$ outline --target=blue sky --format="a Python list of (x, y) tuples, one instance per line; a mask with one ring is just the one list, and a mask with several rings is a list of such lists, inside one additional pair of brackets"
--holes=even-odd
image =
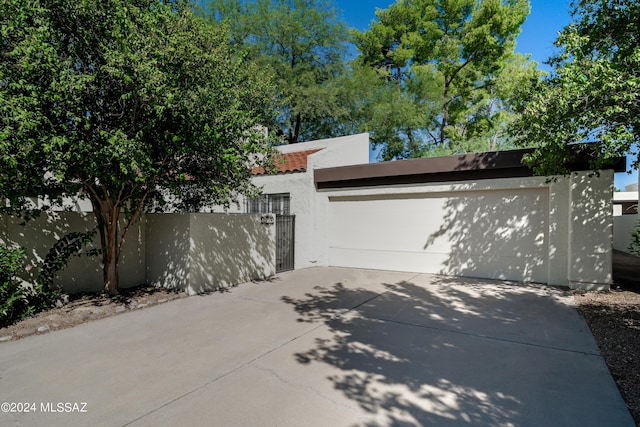
[[(554, 52), (553, 44), (559, 31), (571, 20), (568, 11), (569, 0), (538, 1), (532, 0), (531, 12), (524, 25), (518, 39), (517, 52), (532, 54), (532, 58), (541, 64)], [(345, 20), (349, 26), (361, 31), (367, 29), (372, 20), (375, 19), (375, 8), (385, 9), (395, 2), (394, 0), (334, 0), (335, 5), (340, 9)]]
[[(540, 64), (540, 68), (547, 71), (550, 69), (542, 63), (553, 54), (555, 48), (553, 44), (559, 31), (571, 21), (568, 10), (569, 0), (531, 0), (531, 12), (522, 28), (522, 32), (517, 40), (516, 51), (525, 54), (531, 54), (531, 58)], [(349, 26), (361, 31), (367, 29), (372, 20), (375, 19), (375, 8), (385, 9), (396, 1), (392, 0), (334, 0), (335, 5), (342, 11), (342, 15)], [(616, 187), (623, 190), (625, 185), (638, 182), (637, 171), (632, 174), (620, 173), (616, 174), (615, 183)]]

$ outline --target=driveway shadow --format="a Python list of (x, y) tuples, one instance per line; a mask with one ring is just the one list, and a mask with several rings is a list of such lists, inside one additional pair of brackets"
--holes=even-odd
[[(299, 314), (299, 321), (310, 322), (323, 321), (330, 331), (329, 338), (317, 338), (312, 348), (294, 355), (296, 362), (303, 365), (318, 363), (328, 365), (334, 373), (326, 377), (333, 387), (375, 419), (360, 425), (414, 426), (419, 425), (455, 426), (464, 425), (616, 425), (615, 420), (604, 416), (610, 409), (602, 395), (617, 389), (593, 389), (600, 379), (610, 380), (609, 372), (600, 372), (603, 365), (589, 331), (562, 290), (492, 281), (451, 279), (431, 276), (430, 283), (401, 282), (384, 284), (385, 292), (378, 294), (363, 288), (349, 289), (339, 283), (299, 299), (283, 298)], [(336, 301), (361, 301), (349, 309)]]

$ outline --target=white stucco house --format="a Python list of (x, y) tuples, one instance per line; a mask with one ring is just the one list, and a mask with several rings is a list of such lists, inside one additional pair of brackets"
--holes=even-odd
[[(257, 174), (253, 179), (266, 197), (262, 200), (287, 199), (289, 204), (288, 213), (295, 215), (295, 268), (318, 266), (335, 266), (393, 270), (543, 283), (589, 289), (607, 288), (612, 281), (612, 253), (613, 223), (611, 215), (614, 171), (624, 171), (624, 161), (618, 161), (598, 176), (590, 174), (587, 159), (583, 158), (568, 166), (573, 172), (569, 177), (537, 177), (520, 162), (526, 150), (407, 160), (368, 164), (368, 134), (277, 147), (282, 154), (277, 174), (272, 175)], [(245, 212), (256, 211), (256, 204), (245, 203)], [(271, 206), (265, 202), (260, 209), (268, 212)]]
[[(268, 277), (280, 271), (320, 266), (378, 269), (542, 283), (588, 289), (607, 289), (612, 282), (613, 198), (613, 173), (625, 170), (624, 158), (612, 163), (610, 169), (592, 175), (585, 155), (567, 166), (573, 173), (565, 177), (539, 177), (521, 163), (524, 150), (369, 163), (369, 134), (363, 134), (276, 147), (280, 153), (274, 175), (255, 168), (252, 180), (262, 190), (263, 198), (240, 200), (238, 206), (225, 213), (215, 206), (200, 213), (173, 213), (145, 215), (131, 231), (125, 245), (121, 268), (122, 287), (146, 283), (178, 288), (193, 294), (254, 279)], [(29, 249), (34, 262), (41, 261), (58, 237), (71, 230), (91, 230), (94, 219), (86, 202), (77, 202), (76, 212), (60, 212), (22, 227), (12, 217), (0, 219), (0, 241), (14, 242)], [(57, 279), (67, 292), (100, 290), (102, 281), (99, 263), (76, 257)]]
[(273, 206), (274, 201), (284, 200), (288, 207), (286, 212), (295, 216), (294, 268), (298, 269), (327, 264), (322, 257), (317, 236), (320, 232), (322, 212), (321, 199), (317, 197), (314, 184), (314, 171), (330, 167), (364, 164), (369, 163), (369, 138), (367, 133), (351, 136), (287, 145), (277, 147), (282, 156), (277, 161), (277, 172), (273, 175), (266, 175), (260, 170), (256, 170), (253, 182), (260, 188), (265, 196), (264, 203), (252, 205), (246, 201), (240, 205), (244, 213), (259, 212), (284, 213), (280, 211), (282, 205)]

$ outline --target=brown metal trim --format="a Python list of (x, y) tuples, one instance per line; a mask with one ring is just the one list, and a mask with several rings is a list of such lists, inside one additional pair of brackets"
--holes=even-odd
[[(439, 157), (392, 161), (369, 164), (319, 169), (314, 170), (314, 180), (317, 189), (329, 189), (422, 183), (429, 182), (441, 182), (534, 176), (533, 171), (522, 163), (522, 157), (534, 150), (530, 149), (517, 150)], [(577, 153), (576, 160), (565, 166), (572, 171), (591, 170), (589, 163), (590, 156), (584, 149)], [(626, 170), (626, 158), (618, 158), (611, 162), (611, 167), (616, 172), (622, 172)]]

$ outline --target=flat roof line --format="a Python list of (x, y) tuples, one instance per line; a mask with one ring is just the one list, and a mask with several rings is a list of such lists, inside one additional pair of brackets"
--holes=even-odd
[[(429, 182), (462, 181), (484, 179), (534, 176), (533, 170), (522, 164), (522, 158), (526, 153), (531, 153), (534, 149), (520, 149), (498, 152), (492, 152), (403, 160), (329, 168), (314, 169), (314, 181), (317, 189), (324, 189), (420, 183)], [(590, 161), (593, 157), (588, 150), (578, 150), (574, 161), (565, 165), (571, 171), (591, 170)], [(626, 172), (626, 159), (622, 157), (612, 160), (611, 167), (615, 172)]]

